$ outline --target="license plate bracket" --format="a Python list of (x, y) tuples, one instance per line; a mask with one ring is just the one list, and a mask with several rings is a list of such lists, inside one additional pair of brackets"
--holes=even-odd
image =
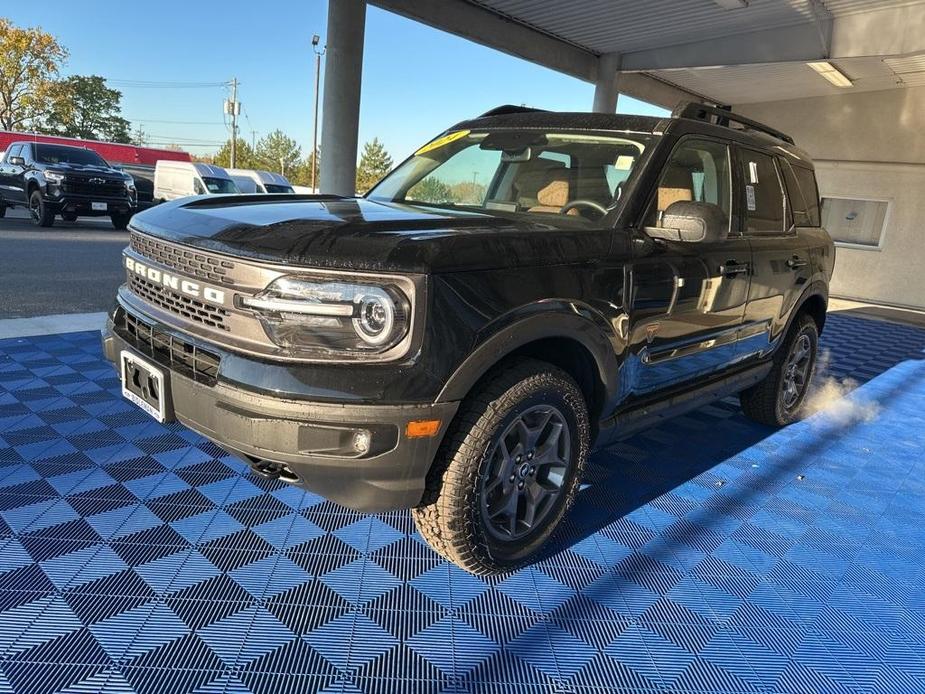
[(168, 375), (161, 369), (146, 360), (127, 350), (123, 350), (120, 355), (122, 393), (124, 397), (135, 404), (159, 422), (167, 422), (173, 419), (172, 401), (170, 397)]

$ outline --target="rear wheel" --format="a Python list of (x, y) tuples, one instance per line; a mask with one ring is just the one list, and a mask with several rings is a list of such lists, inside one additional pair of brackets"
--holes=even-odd
[(438, 553), (471, 573), (484, 574), (510, 571), (532, 560), (574, 501), (589, 449), (588, 415), (583, 395), (569, 374), (545, 362), (524, 359), (511, 361), (496, 370), (464, 401), (434, 463), (425, 505), (412, 511), (419, 532)]
[(61, 215), (63, 220), (67, 222), (72, 223), (76, 221), (78, 217), (78, 215), (74, 213), (64, 213)]
[(6, 213), (6, 206), (1, 203), (0, 204), (0, 218), (4, 218)]
[(126, 213), (114, 213), (111, 215), (111, 219), (113, 226), (117, 229), (122, 230), (126, 229), (130, 220), (133, 215)]
[(763, 380), (740, 394), (740, 403), (745, 414), (755, 421), (772, 426), (783, 426), (800, 419), (815, 368), (819, 337), (818, 328), (812, 317), (807, 314), (801, 314), (795, 320), (785, 341), (775, 353), (772, 370)]
[(42, 227), (51, 227), (54, 223), (54, 214), (49, 208), (44, 201), (40, 190), (34, 190), (30, 196), (29, 202), (30, 216), (34, 225)]

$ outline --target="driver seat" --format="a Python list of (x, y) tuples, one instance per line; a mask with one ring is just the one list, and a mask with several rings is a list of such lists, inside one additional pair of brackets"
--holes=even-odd
[[(561, 208), (568, 203), (570, 198), (569, 194), (570, 190), (567, 171), (554, 171), (545, 184), (537, 191), (536, 196), (538, 204), (529, 208), (527, 212), (559, 213)], [(574, 208), (566, 213), (570, 215), (576, 215), (580, 214), (578, 210)]]

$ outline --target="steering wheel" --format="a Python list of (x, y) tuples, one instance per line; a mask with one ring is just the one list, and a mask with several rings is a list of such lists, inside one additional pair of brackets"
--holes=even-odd
[(559, 214), (566, 214), (569, 210), (580, 207), (584, 207), (589, 208), (599, 213), (603, 218), (607, 213), (607, 209), (595, 201), (584, 199), (577, 199), (569, 202), (560, 208)]

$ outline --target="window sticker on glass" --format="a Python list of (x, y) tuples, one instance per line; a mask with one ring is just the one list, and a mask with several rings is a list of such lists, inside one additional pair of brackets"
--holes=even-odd
[(756, 197), (755, 190), (754, 186), (750, 185), (746, 185), (747, 207), (749, 211), (755, 211), (757, 206), (756, 205)]
[(758, 175), (758, 166), (757, 162), (751, 161), (749, 163), (749, 175), (750, 183), (755, 184), (759, 184)]
[(621, 155), (617, 157), (614, 168), (621, 171), (630, 171), (635, 163), (635, 157), (627, 155)]

